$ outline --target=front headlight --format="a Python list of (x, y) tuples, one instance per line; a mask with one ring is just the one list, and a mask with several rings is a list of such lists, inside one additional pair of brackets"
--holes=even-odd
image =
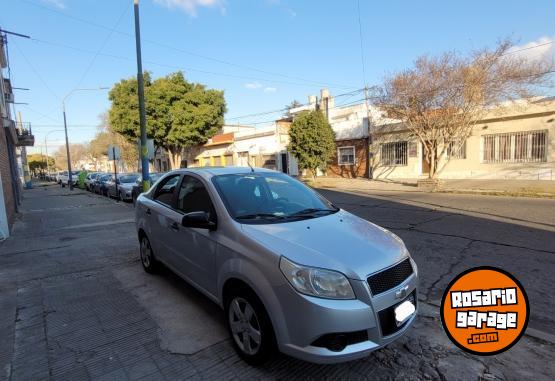
[(292, 262), (285, 257), (281, 257), (280, 262), (280, 269), (289, 282), (298, 292), (309, 295), (323, 298), (338, 299), (354, 299), (355, 295), (347, 278), (342, 274), (335, 271), (318, 268), (303, 266)]

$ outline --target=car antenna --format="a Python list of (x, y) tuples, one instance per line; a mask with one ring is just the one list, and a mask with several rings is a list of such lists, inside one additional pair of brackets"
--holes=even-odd
[(247, 163), (250, 168), (252, 173), (254, 173), (254, 169), (250, 163), (250, 161), (251, 160), (247, 159)]

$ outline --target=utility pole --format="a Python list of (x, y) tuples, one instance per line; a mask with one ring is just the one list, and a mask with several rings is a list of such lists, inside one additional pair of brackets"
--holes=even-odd
[(72, 174), (71, 163), (69, 145), (68, 141), (67, 126), (66, 117), (65, 102), (66, 101), (62, 102), (63, 108), (64, 131), (65, 133), (66, 151), (67, 157), (68, 176), (68, 180), (69, 190), (72, 191), (73, 189)]
[(371, 116), (369, 102), (368, 86), (365, 86), (364, 90), (365, 94), (365, 101), (367, 116), (367, 123), (368, 145), (367, 143), (368, 149), (368, 158), (367, 156), (368, 163), (368, 175), (369, 179), (373, 179), (373, 169), (372, 164), (373, 160), (373, 154), (370, 150), (370, 148), (373, 143), (372, 139), (371, 122)]
[(142, 176), (142, 189), (145, 193), (150, 187), (149, 169), (146, 124), (146, 118), (144, 96), (144, 85), (141, 52), (140, 34), (139, 11), (139, 0), (134, 0), (135, 35), (136, 39), (137, 72), (138, 94), (140, 117), (140, 138), (141, 142), (140, 153)]

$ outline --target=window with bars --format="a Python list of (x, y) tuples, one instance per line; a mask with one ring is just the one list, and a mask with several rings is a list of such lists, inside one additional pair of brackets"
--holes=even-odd
[(462, 145), (460, 141), (451, 142), (448, 147), (447, 150), (447, 157), (451, 159), (466, 159), (466, 140), (462, 143)]
[(390, 166), (402, 166), (407, 165), (407, 147), (408, 145), (406, 141), (402, 142), (386, 143), (381, 145), (381, 161), (383, 165)]
[(355, 148), (354, 146), (350, 146), (348, 147), (339, 147), (338, 150), (338, 164), (341, 165), (354, 165), (355, 163)]
[(485, 163), (499, 163), (522, 162), (544, 162), (547, 158), (547, 130), (532, 131), (508, 133), (485, 135), (483, 137), (482, 161)]

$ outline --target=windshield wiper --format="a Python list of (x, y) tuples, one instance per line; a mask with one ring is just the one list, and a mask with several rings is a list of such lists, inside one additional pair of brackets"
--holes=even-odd
[(283, 219), (284, 217), (285, 216), (268, 213), (255, 213), (253, 214), (248, 214), (237, 216), (236, 219), (265, 219), (270, 218), (279, 219)]
[(289, 217), (311, 217), (316, 216), (316, 214), (324, 212), (329, 213), (334, 213), (338, 211), (340, 209), (332, 209), (312, 208), (307, 208), (288, 215), (286, 216)]

